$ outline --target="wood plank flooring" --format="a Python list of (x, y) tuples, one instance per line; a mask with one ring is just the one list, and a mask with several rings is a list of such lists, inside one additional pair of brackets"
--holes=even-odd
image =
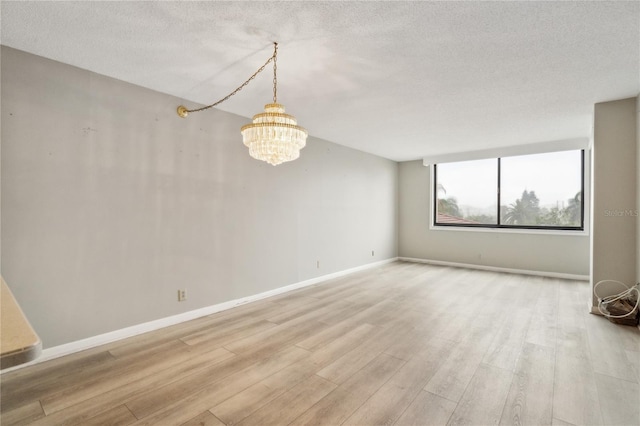
[(589, 285), (583, 282), (401, 262), (396, 262), (205, 317), (0, 375), (0, 425), (325, 425), (492, 425), (640, 425), (640, 331), (636, 328), (616, 325), (588, 313)]

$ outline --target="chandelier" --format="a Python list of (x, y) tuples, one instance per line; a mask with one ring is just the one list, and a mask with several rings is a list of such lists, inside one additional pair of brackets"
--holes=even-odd
[(298, 125), (295, 117), (285, 113), (285, 107), (277, 102), (277, 54), (278, 44), (274, 42), (274, 53), (253, 75), (231, 93), (222, 99), (210, 105), (197, 109), (190, 110), (181, 105), (177, 110), (179, 116), (185, 118), (189, 113), (202, 111), (213, 107), (225, 101), (241, 90), (262, 71), (269, 63), (273, 62), (273, 102), (265, 105), (264, 112), (257, 114), (253, 117), (252, 123), (242, 126), (241, 131), (244, 145), (248, 147), (250, 156), (256, 159), (264, 161), (275, 166), (284, 162), (295, 160), (300, 156), (300, 149), (305, 148), (308, 131)]

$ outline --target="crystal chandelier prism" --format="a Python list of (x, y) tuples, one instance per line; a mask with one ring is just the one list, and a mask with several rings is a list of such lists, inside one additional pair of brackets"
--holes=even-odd
[(286, 113), (283, 105), (276, 103), (266, 104), (263, 113), (258, 114), (253, 117), (253, 122), (242, 127), (241, 132), (244, 144), (248, 147), (250, 156), (256, 159), (265, 161), (273, 166), (299, 158), (301, 149), (305, 147), (308, 133), (305, 129), (297, 125), (296, 118)]
[(271, 62), (273, 62), (273, 103), (265, 105), (264, 112), (258, 114), (253, 117), (252, 123), (246, 125), (241, 128), (244, 145), (248, 147), (250, 156), (256, 159), (264, 161), (274, 166), (289, 161), (299, 158), (301, 149), (305, 147), (308, 134), (307, 130), (297, 125), (295, 117), (285, 113), (284, 105), (277, 103), (277, 54), (278, 44), (274, 42), (274, 53), (268, 61), (245, 82), (229, 95), (217, 102), (199, 109), (189, 110), (183, 106), (178, 107), (178, 115), (185, 117), (190, 113), (204, 110), (220, 104), (242, 89), (246, 85)]

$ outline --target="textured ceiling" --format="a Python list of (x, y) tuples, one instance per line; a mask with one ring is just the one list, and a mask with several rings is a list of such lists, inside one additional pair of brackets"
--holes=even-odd
[[(590, 136), (594, 103), (636, 96), (640, 90), (640, 2), (194, 2), (1, 2), (1, 28), (2, 44), (199, 103), (211, 103), (225, 96), (255, 71), (272, 53), (271, 41), (278, 41), (278, 99), (314, 136), (399, 161), (430, 155)], [(250, 118), (271, 101), (271, 67), (219, 108)]]

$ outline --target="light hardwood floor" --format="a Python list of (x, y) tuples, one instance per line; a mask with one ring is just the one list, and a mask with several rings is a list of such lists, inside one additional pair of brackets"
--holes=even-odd
[(542, 425), (640, 425), (640, 331), (633, 327), (613, 325), (604, 318), (588, 314), (589, 284), (582, 282), (396, 262), (192, 321), (1, 375), (1, 424), (152, 425), (338, 425), (519, 424)]

